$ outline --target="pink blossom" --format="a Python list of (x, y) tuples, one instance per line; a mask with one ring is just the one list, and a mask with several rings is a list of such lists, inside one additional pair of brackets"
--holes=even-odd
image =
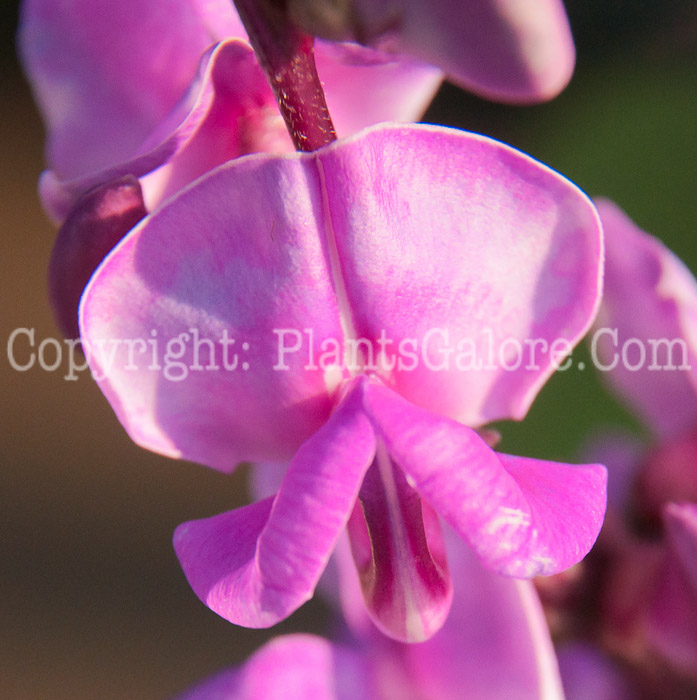
[[(566, 352), (586, 330), (596, 310), (600, 288), (601, 236), (594, 208), (583, 194), (559, 175), (513, 149), (480, 136), (437, 127), (385, 125), (308, 154), (248, 156), (219, 166), (165, 203), (128, 234), (102, 264), (85, 292), (81, 308), (81, 332), (94, 375), (131, 437), (146, 448), (230, 472), (240, 461), (288, 463), (277, 495), (223, 515), (181, 525), (174, 545), (193, 590), (209, 607), (235, 623), (253, 627), (273, 626), (310, 598), (340, 535), (347, 526), (367, 608), (376, 624), (394, 638), (411, 641), (430, 637), (444, 623), (452, 593), (437, 513), (470, 545), (485, 568), (521, 579), (562, 570), (582, 558), (595, 540), (605, 508), (605, 471), (597, 465), (573, 466), (498, 454), (472, 429), (499, 418), (522, 418), (535, 395), (563, 356), (554, 341), (562, 340)], [(534, 338), (536, 359), (511, 364), (510, 348)], [(492, 365), (462, 366), (487, 344), (499, 359)], [(175, 363), (153, 359), (156, 339), (175, 348)], [(404, 349), (421, 347), (416, 363)], [(450, 344), (460, 353), (447, 366)]]

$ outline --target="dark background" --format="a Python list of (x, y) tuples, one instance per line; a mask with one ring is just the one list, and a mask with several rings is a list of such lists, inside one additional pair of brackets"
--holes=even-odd
[[(271, 633), (235, 628), (206, 609), (189, 590), (171, 548), (171, 532), (183, 520), (218, 513), (241, 504), (245, 500), (244, 471), (226, 478), (200, 466), (168, 460), (143, 451), (130, 442), (95, 385), (86, 376), (75, 382), (63, 381), (64, 368), (52, 374), (35, 369), (22, 373), (11, 370), (5, 351), (8, 335), (17, 327), (35, 328), (36, 340), (58, 336), (47, 305), (45, 273), (55, 231), (42, 213), (34, 190), (42, 165), (43, 129), (14, 57), (17, 3), (4, 1), (0, 10), (2, 22), (0, 118), (0, 177), (2, 318), (0, 376), (0, 697), (13, 700), (166, 699), (200, 678), (242, 659)], [(511, 143), (562, 171), (590, 194), (613, 197), (641, 226), (664, 239), (693, 269), (697, 269), (697, 10), (694, 3), (653, 0), (577, 0), (567, 3), (578, 46), (578, 69), (570, 86), (555, 102), (539, 107), (513, 108), (487, 104), (451, 87), (444, 87), (425, 120), (481, 131)], [(589, 434), (607, 426), (632, 425), (590, 371), (574, 371), (556, 375), (546, 386), (524, 424), (504, 426), (504, 450), (557, 459), (573, 459)], [(326, 610), (315, 600), (273, 632), (322, 629)]]

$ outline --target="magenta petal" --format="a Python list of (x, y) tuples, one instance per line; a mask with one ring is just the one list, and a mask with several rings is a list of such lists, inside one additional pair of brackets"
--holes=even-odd
[(221, 515), (180, 525), (175, 532), (174, 546), (188, 581), (199, 598), (210, 608), (229, 621), (249, 627), (269, 627), (288, 616), (311, 597), (355, 502), (363, 476), (375, 454), (375, 438), (369, 422), (362, 412), (359, 397), (354, 392), (345, 399), (323, 428), (305, 442), (291, 462), (277, 496)]
[(253, 655), (242, 668), (223, 672), (181, 695), (177, 696), (177, 700), (289, 700), (379, 700), (369, 683), (368, 658), (363, 658), (356, 652), (315, 636), (298, 634), (278, 637), (270, 641)]
[(379, 442), (375, 459), (367, 473), (360, 491), (359, 501), (349, 521), (349, 532), (354, 560), (358, 570), (366, 608), (372, 620), (388, 636), (401, 642), (420, 642), (431, 637), (443, 624), (449, 612), (452, 598), (452, 589), (438, 517), (408, 484), (404, 474), (392, 460), (383, 445)]
[[(604, 296), (593, 337), (592, 350), (599, 360), (595, 363), (603, 372), (603, 376), (647, 424), (662, 437), (673, 436), (697, 424), (697, 377), (693, 368), (697, 367), (697, 337), (694, 330), (697, 320), (697, 281), (681, 261), (658, 240), (643, 232), (612, 202), (601, 200), (598, 205), (606, 236), (607, 253)], [(669, 357), (666, 343), (673, 343)], [(656, 342), (657, 353), (654, 363), (653, 348)], [(641, 353), (642, 346), (646, 355), (642, 363)]]
[[(430, 126), (382, 126), (317, 153), (323, 169), (327, 199), (356, 335), (372, 342), (374, 350), (369, 362), (387, 385), (412, 402), (473, 426), (501, 418), (522, 418), (541, 386), (588, 328), (599, 303), (602, 251), (601, 232), (595, 209), (582, 192), (558, 174), (510, 147), (474, 134)], [(381, 335), (388, 366), (379, 360)]]
[(71, 178), (109, 166), (130, 156), (184, 94), (195, 73), (200, 57), (214, 39), (201, 21), (199, 3), (188, 0), (143, 3), (126, 0), (119, 2), (95, 2), (91, 0), (28, 0), (23, 3), (19, 42), (25, 68), (31, 79), (48, 127), (48, 166), (64, 178)]
[(49, 291), (58, 326), (63, 334), (69, 338), (79, 338), (78, 317), (78, 306), (82, 293), (92, 274), (104, 258), (129, 230), (147, 215), (140, 186), (136, 178), (125, 176), (88, 192), (81, 198), (59, 230), (54, 246), (49, 267)]
[(383, 440), (390, 455), (412, 480), (415, 488), (475, 551), (485, 567), (506, 575), (522, 578), (552, 574), (565, 569), (583, 558), (595, 541), (601, 526), (606, 504), (606, 470), (600, 465), (569, 465), (497, 454), (471, 429), (412, 405), (384, 387), (372, 384), (366, 388), (365, 404), (379, 437)]
[[(133, 439), (144, 447), (171, 456), (188, 458), (228, 472), (242, 460), (277, 462), (290, 459), (299, 445), (325, 422), (333, 406), (336, 376), (307, 368), (306, 352), (315, 351), (324, 337), (342, 338), (338, 307), (326, 268), (323, 245), (314, 226), (318, 204), (309, 191), (303, 160), (259, 157), (226, 164), (173, 199), (131, 232), (103, 263), (84, 295), (81, 308), (81, 333), (91, 367), (113, 408)], [(291, 329), (283, 342), (303, 344), (303, 352), (286, 358), (279, 369), (279, 329)], [(314, 342), (301, 332), (309, 326), (316, 333)]]

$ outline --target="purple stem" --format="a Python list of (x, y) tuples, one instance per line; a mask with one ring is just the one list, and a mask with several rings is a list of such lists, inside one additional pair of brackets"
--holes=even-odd
[(296, 149), (300, 151), (313, 151), (336, 140), (336, 133), (327, 106), (315, 63), (312, 37), (304, 33), (291, 22), (288, 16), (285, 0), (234, 0), (237, 9), (259, 61), (265, 71)]

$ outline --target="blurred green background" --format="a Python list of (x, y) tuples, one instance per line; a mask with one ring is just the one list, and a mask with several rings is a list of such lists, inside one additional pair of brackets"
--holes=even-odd
[[(171, 531), (183, 520), (222, 512), (245, 502), (244, 470), (229, 478), (196, 465), (168, 460), (142, 451), (130, 442), (95, 385), (85, 377), (76, 382), (63, 381), (64, 372), (12, 371), (4, 349), (15, 327), (36, 328), (36, 339), (58, 336), (47, 305), (45, 273), (55, 231), (42, 213), (34, 190), (42, 165), (43, 132), (14, 55), (17, 2), (2, 3), (0, 142), (2, 157), (0, 175), (2, 319), (0, 477), (0, 697), (14, 700), (165, 699), (215, 670), (239, 661), (272, 633), (235, 628), (207, 610), (189, 590), (171, 549)], [(697, 271), (697, 5), (689, 0), (574, 0), (567, 3), (578, 48), (578, 67), (570, 87), (551, 104), (516, 109), (484, 102), (446, 85), (424, 120), (475, 130), (514, 144), (567, 175), (591, 195), (612, 197), (645, 229), (660, 237)], [(589, 370), (560, 373), (548, 383), (524, 423), (503, 426), (504, 450), (555, 459), (573, 459), (588, 436), (605, 427), (633, 425)], [(327, 610), (315, 600), (274, 631), (322, 630)]]

